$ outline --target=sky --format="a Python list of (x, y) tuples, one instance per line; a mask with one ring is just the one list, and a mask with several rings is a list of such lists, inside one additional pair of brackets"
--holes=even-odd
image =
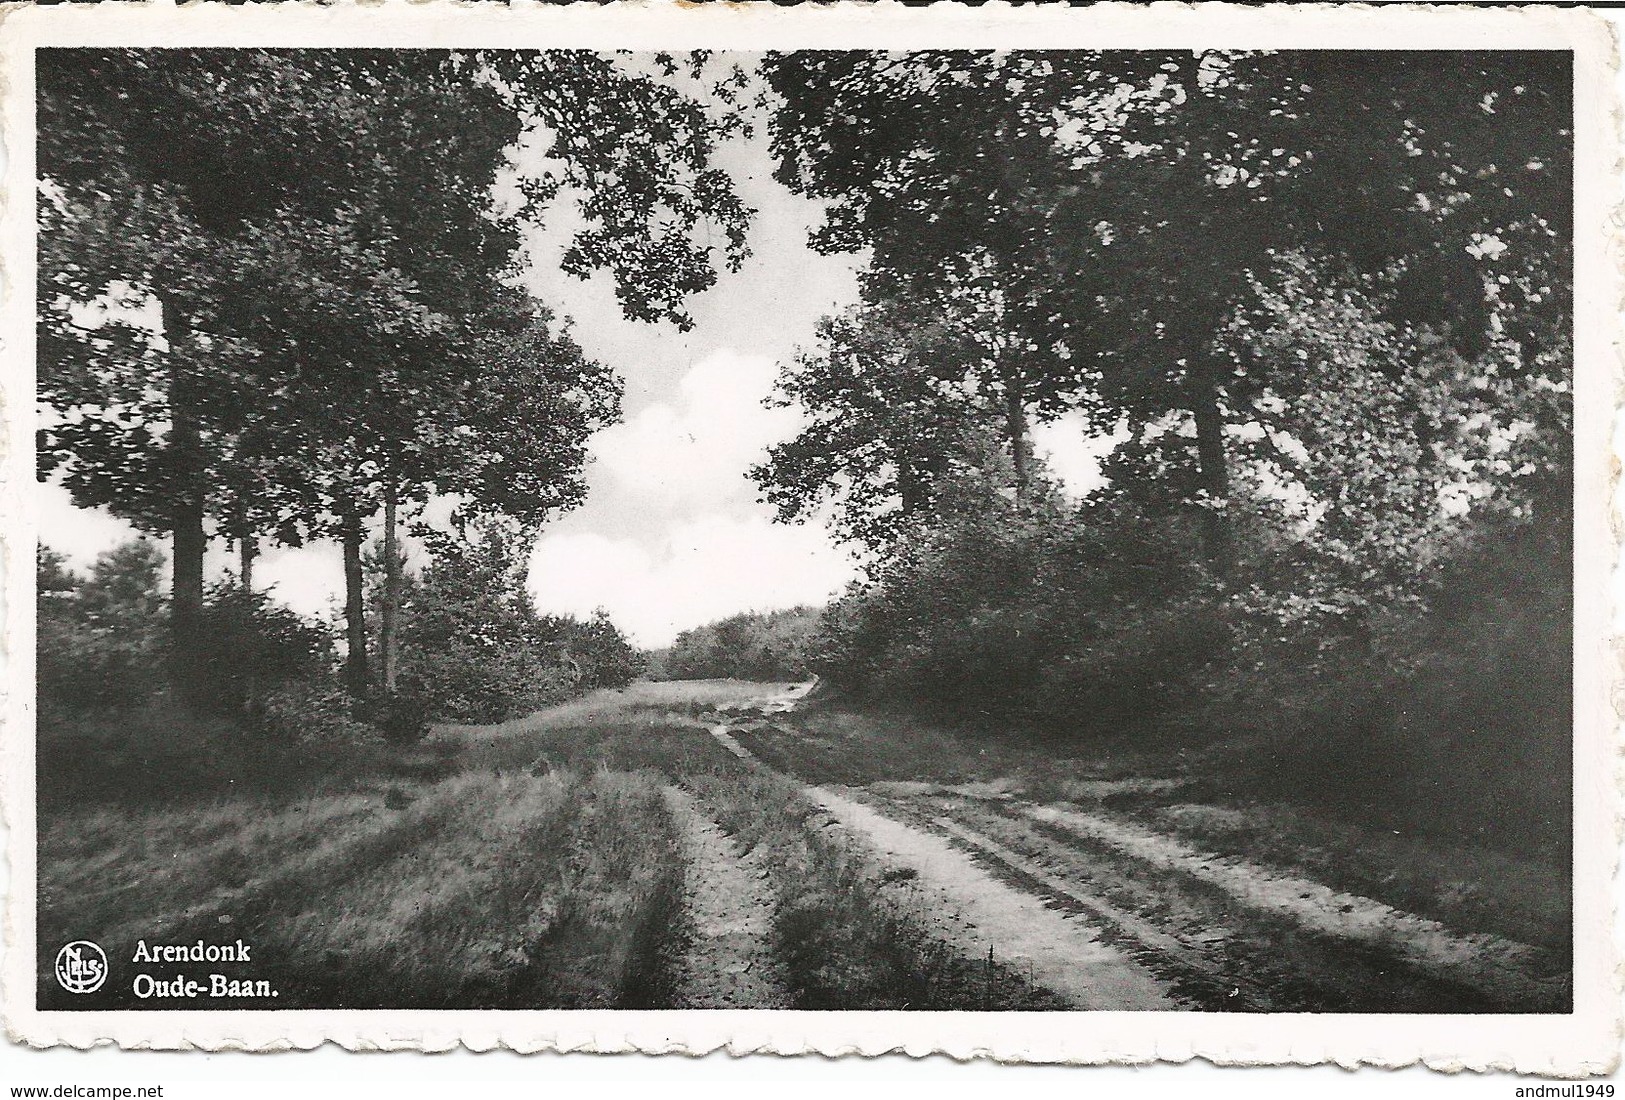
[[(583, 616), (601, 607), (641, 647), (667, 646), (679, 632), (741, 611), (822, 604), (856, 576), (856, 563), (818, 524), (780, 525), (747, 473), (771, 445), (794, 436), (801, 420), (798, 410), (767, 407), (778, 365), (812, 344), (818, 318), (855, 303), (861, 256), (821, 256), (808, 246), (808, 233), (821, 221), (821, 207), (774, 182), (764, 127), (755, 136), (731, 139), (718, 152), (745, 203), (757, 211), (749, 234), (750, 255), (739, 272), (723, 272), (713, 288), (690, 300), (693, 329), (624, 320), (607, 276), (583, 281), (559, 272), (557, 258), (572, 230), (568, 217), (554, 217), (528, 234), (524, 281), (531, 291), (574, 322), (573, 335), (588, 354), (612, 367), (624, 379), (623, 419), (591, 439), (586, 501), (545, 527), (532, 552), (529, 586), (539, 611)], [(255, 567), (255, 584), (302, 613), (333, 616), (342, 602), (342, 563), (337, 545), (320, 543), (296, 550), (267, 548)], [(47, 485), (41, 492), (41, 539), (81, 566), (134, 533), (105, 511), (74, 508), (61, 488)], [(1068, 488), (1083, 492), (1096, 480), (1100, 447), (1075, 423), (1063, 420), (1034, 430), (1035, 449)], [(521, 171), (545, 158), (544, 137), (515, 156)], [(216, 576), (233, 561), (225, 546), (212, 551), (207, 567)]]

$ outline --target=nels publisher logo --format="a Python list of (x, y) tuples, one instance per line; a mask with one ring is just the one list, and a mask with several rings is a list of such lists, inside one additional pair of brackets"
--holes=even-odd
[(83, 994), (94, 992), (104, 984), (108, 975), (108, 963), (105, 953), (96, 943), (88, 941), (75, 941), (63, 947), (57, 955), (54, 967), (55, 975), (60, 985), (70, 993)]

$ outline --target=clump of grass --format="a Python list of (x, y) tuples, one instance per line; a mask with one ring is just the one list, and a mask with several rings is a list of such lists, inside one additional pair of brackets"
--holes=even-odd
[(62, 817), (46, 825), (40, 836), (39, 924), (42, 942), (91, 936), (92, 931), (113, 940), (156, 935), (180, 922), (188, 910), (215, 900), (237, 901), (241, 894), (221, 895), (220, 869), (243, 855), (251, 874), (241, 889), (272, 888), (282, 879), (321, 873), (323, 864), (358, 844), (371, 845), (402, 826), (379, 816), (377, 798), (354, 792), (277, 805), (255, 798), (231, 799), (187, 809), (130, 810), (105, 808), (86, 814)]
[(485, 739), (501, 739), (552, 731), (579, 729), (624, 722), (692, 718), (725, 703), (743, 702), (760, 697), (770, 685), (734, 680), (638, 682), (624, 688), (600, 690), (523, 717), (496, 724), (438, 727), (443, 735), (455, 735), (473, 743)]

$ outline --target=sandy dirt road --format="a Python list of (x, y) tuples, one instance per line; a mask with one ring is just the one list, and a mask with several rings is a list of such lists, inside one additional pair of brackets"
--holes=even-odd
[(763, 872), (706, 813), (692, 795), (679, 787), (669, 786), (663, 791), (669, 811), (678, 827), (685, 862), (684, 907), (690, 936), (675, 967), (674, 1007), (715, 1009), (790, 1008), (790, 999), (779, 976), (770, 941), (775, 900)]
[[(1041, 899), (999, 881), (969, 855), (940, 836), (894, 819), (859, 801), (820, 787), (807, 787), (806, 796), (826, 810), (834, 822), (873, 849), (892, 874), (895, 887), (915, 892), (933, 933), (967, 959), (993, 958), (1082, 1009), (1163, 1010), (1180, 1007), (1170, 999), (1167, 985), (1120, 950), (1102, 941), (1099, 928), (1076, 916), (1051, 909)], [(725, 722), (710, 726), (711, 734), (735, 756), (755, 759), (729, 732)]]
[(941, 837), (892, 819), (862, 802), (814, 786), (806, 792), (843, 827), (865, 840), (895, 872), (909, 873), (896, 882), (918, 892), (934, 933), (970, 960), (992, 957), (1030, 978), (1033, 983), (1063, 997), (1079, 1010), (1165, 1010), (1180, 1007), (1171, 1000), (1167, 985), (1120, 950), (1102, 941), (1100, 929), (1083, 919), (1046, 906), (1040, 898), (999, 881), (966, 853)]
[[(1567, 996), (1566, 973), (1526, 945), (1484, 934), (1458, 933), (1438, 923), (1299, 876), (1199, 851), (1167, 835), (1109, 813), (1084, 812), (1075, 805), (1030, 803), (1000, 791), (922, 783), (876, 783), (857, 787), (806, 787), (807, 793), (844, 828), (878, 851), (899, 881), (923, 895), (937, 936), (967, 958), (998, 957), (1080, 1008), (1395, 1011), (1549, 1011), (1560, 1007)], [(749, 748), (761, 738), (798, 736), (793, 723), (763, 723), (748, 714), (791, 716), (804, 690), (767, 697), (759, 707), (741, 706), (745, 721), (720, 713), (710, 732), (733, 754), (767, 767)]]

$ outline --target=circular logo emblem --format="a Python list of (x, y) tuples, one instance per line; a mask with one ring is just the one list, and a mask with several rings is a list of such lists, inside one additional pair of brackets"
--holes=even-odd
[(102, 986), (106, 980), (109, 968), (105, 953), (96, 943), (88, 941), (75, 941), (63, 947), (56, 957), (54, 971), (59, 984), (70, 993), (83, 994), (94, 992)]

